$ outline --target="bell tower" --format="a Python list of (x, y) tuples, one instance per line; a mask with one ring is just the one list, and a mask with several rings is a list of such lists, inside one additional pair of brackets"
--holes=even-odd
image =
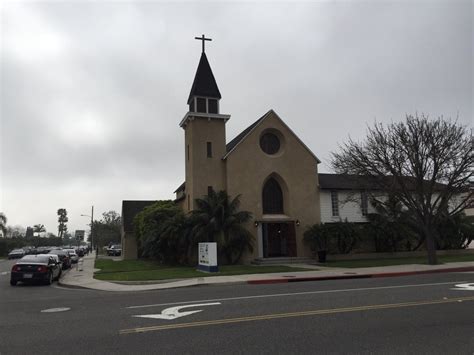
[(185, 195), (184, 208), (186, 212), (194, 209), (194, 199), (206, 196), (211, 188), (216, 191), (225, 189), (225, 164), (222, 158), (226, 153), (226, 143), (225, 124), (230, 119), (230, 115), (220, 113), (220, 102), (221, 96), (205, 52), (205, 41), (212, 41), (203, 35), (195, 38), (202, 41), (202, 53), (187, 102), (189, 110), (179, 124), (185, 130)]

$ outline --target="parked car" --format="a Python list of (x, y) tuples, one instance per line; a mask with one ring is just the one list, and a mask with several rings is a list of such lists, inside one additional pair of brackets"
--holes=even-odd
[(71, 263), (74, 264), (78, 262), (79, 258), (74, 249), (63, 249), (68, 253), (71, 260)]
[(47, 254), (56, 255), (59, 257), (59, 258), (62, 264), (62, 268), (63, 270), (68, 269), (71, 267), (71, 260), (68, 252), (64, 250), (60, 249), (62, 250), (54, 249), (56, 250), (52, 250)]
[(25, 251), (22, 249), (13, 249), (8, 255), (8, 259), (12, 259), (21, 258), (25, 255)]
[(60, 257), (56, 254), (54, 254), (51, 252), (47, 254), (40, 254), (40, 255), (53, 257), (57, 265), (58, 263), (59, 267), (59, 277), (58, 275), (57, 280), (61, 277), (63, 268), (62, 265), (63, 265), (61, 259), (60, 261)]
[(14, 287), (19, 281), (24, 282), (32, 282), (36, 281), (43, 282), (49, 285), (55, 280), (59, 279), (61, 271), (61, 267), (52, 255), (27, 255), (22, 258), (12, 266), (10, 284)]
[(121, 245), (113, 245), (108, 248), (107, 249), (107, 255), (110, 256), (120, 256), (122, 251)]

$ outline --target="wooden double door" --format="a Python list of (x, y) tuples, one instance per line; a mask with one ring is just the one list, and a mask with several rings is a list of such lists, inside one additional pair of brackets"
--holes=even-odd
[(295, 226), (294, 222), (280, 222), (278, 223), (262, 223), (263, 252), (263, 256), (267, 258), (270, 257), (297, 257), (296, 248)]

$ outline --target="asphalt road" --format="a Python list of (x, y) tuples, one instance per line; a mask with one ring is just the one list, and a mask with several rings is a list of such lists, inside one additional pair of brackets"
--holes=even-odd
[[(307, 282), (267, 285), (234, 285), (208, 286), (130, 293), (110, 293), (79, 289), (69, 289), (56, 286), (9, 286), (7, 275), (1, 273), (9, 270), (11, 262), (0, 260), (0, 354), (84, 353), (93, 354), (115, 353), (122, 354), (148, 353), (173, 354), (190, 353), (221, 354), (225, 353), (270, 354), (306, 353), (311, 354), (474, 354), (474, 290), (455, 288), (457, 284), (474, 283), (474, 273), (461, 273), (422, 275), (406, 277)], [(136, 317), (146, 315), (154, 315), (171, 318), (178, 312), (182, 313), (201, 310), (172, 320)], [(66, 306), (67, 311), (48, 313), (40, 311)], [(186, 307), (198, 304), (206, 305)]]

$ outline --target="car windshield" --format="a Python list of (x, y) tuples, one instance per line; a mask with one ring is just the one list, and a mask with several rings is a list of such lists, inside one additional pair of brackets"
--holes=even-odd
[(15, 253), (24, 252), (23, 249), (15, 249), (11, 251), (11, 253)]

